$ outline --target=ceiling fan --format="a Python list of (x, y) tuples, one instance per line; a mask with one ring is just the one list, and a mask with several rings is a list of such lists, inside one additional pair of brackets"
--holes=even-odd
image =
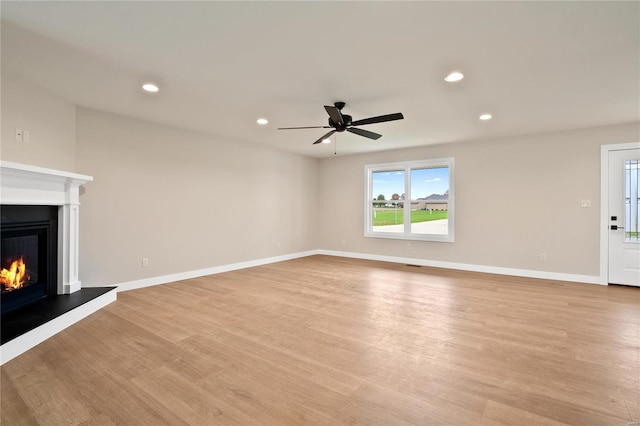
[(342, 132), (347, 131), (354, 134), (375, 140), (379, 139), (383, 135), (355, 127), (353, 126), (359, 126), (397, 120), (404, 119), (403, 113), (396, 113), (379, 116), (353, 121), (351, 115), (342, 114), (341, 111), (346, 104), (343, 102), (335, 102), (334, 106), (323, 106), (329, 115), (328, 122), (328, 126), (292, 127), (278, 128), (278, 130), (301, 129), (324, 128), (326, 129), (331, 128), (333, 129), (312, 144), (317, 144), (328, 138), (336, 132)]

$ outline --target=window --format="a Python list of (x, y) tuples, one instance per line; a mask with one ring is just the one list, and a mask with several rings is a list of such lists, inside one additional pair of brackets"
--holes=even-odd
[(370, 165), (365, 166), (366, 193), (365, 198), (365, 236), (369, 237), (454, 242), (454, 158)]
[(639, 191), (640, 185), (640, 161), (636, 160), (629, 160), (625, 162), (625, 174), (624, 178), (625, 188), (625, 242), (635, 241), (634, 242), (640, 241), (639, 225), (640, 195)]

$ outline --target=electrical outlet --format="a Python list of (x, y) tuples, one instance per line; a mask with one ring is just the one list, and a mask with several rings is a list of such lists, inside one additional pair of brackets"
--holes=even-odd
[(142, 267), (145, 268), (149, 267), (149, 259), (147, 258), (143, 258), (142, 261)]
[(23, 128), (22, 137), (23, 142), (29, 142), (30, 140), (30, 132), (28, 130), (24, 130)]
[(15, 128), (15, 141), (22, 142), (23, 140), (23, 130), (19, 128)]
[(591, 200), (581, 200), (580, 206), (583, 208), (590, 208), (591, 206)]
[(541, 262), (545, 262), (547, 260), (547, 256), (546, 253), (540, 253), (539, 258)]

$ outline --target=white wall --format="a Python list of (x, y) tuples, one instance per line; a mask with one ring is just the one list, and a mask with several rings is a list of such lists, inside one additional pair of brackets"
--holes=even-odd
[[(477, 265), (592, 276), (599, 276), (600, 145), (638, 141), (640, 126), (633, 124), (510, 138), (499, 140), (474, 141), (325, 159), (320, 162), (319, 194), (321, 229), (319, 244), (321, 249)], [(364, 166), (370, 164), (447, 157), (455, 157), (456, 225), (454, 243), (427, 242), (368, 238), (363, 237)], [(580, 200), (591, 199), (591, 208), (580, 208)], [(546, 253), (548, 259), (541, 263), (539, 253)]]
[[(1, 156), (3, 160), (69, 171), (75, 171), (75, 105), (46, 91), (3, 70), (1, 84), (1, 111), (2, 115), (1, 140)], [(30, 142), (16, 142), (14, 136), (15, 128), (26, 129), (30, 135)]]
[[(84, 286), (99, 286), (259, 259), (315, 249), (317, 174), (318, 160), (259, 146), (220, 140), (212, 136), (77, 107), (77, 172), (94, 176), (94, 182), (85, 185), (81, 200), (80, 242), (81, 254), (80, 276)], [(150, 268), (141, 268), (142, 257), (150, 259)]]

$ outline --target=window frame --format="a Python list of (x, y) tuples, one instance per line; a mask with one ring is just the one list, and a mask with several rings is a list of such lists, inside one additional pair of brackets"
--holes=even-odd
[[(454, 234), (455, 224), (455, 170), (455, 162), (453, 157), (441, 158), (365, 165), (364, 170), (365, 177), (364, 206), (364, 236), (370, 238), (376, 238), (444, 242), (455, 242)], [(435, 168), (439, 166), (448, 167), (449, 173), (448, 226), (448, 234), (421, 234), (411, 233), (411, 169)], [(384, 232), (375, 232), (372, 227), (373, 191), (372, 173), (404, 170), (405, 201), (403, 205), (403, 216), (404, 232), (400, 233)]]

